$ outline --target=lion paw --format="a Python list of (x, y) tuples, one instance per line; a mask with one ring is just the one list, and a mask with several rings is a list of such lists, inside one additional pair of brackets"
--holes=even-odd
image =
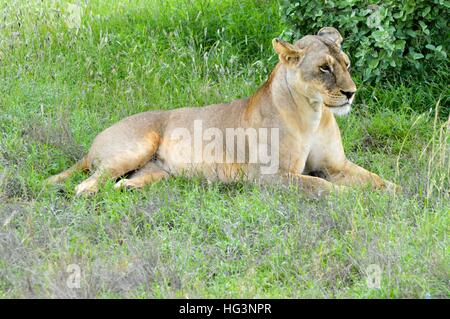
[(114, 188), (119, 189), (125, 189), (134, 188), (138, 188), (140, 185), (137, 184), (131, 180), (126, 178), (121, 180), (115, 184)]

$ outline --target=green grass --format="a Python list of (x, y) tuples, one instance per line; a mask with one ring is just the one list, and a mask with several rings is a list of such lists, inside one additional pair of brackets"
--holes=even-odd
[[(271, 39), (281, 34), (285, 28), (275, 1), (150, 1), (121, 1), (91, 0), (84, 7), (81, 29), (69, 29), (65, 22), (67, 1), (2, 1), (0, 5), (0, 298), (23, 297), (293, 297), (362, 298), (449, 297), (449, 174), (448, 69), (439, 65), (434, 77), (425, 82), (390, 83), (372, 88), (360, 83), (354, 110), (348, 117), (339, 119), (347, 155), (351, 160), (403, 186), (405, 193), (396, 196), (365, 190), (352, 190), (347, 197), (332, 196), (322, 200), (307, 199), (295, 189), (267, 189), (240, 183), (231, 185), (179, 178), (150, 185), (141, 191), (115, 191), (111, 182), (90, 198), (74, 198), (73, 187), (86, 175), (78, 174), (59, 187), (46, 187), (43, 180), (69, 166), (86, 151), (95, 135), (119, 119), (141, 111), (203, 105), (249, 96), (266, 78), (277, 59), (271, 48)], [(372, 263), (382, 268), (381, 289), (371, 289), (366, 285), (367, 269)], [(82, 271), (80, 289), (69, 289), (66, 284), (69, 264), (78, 264)]]

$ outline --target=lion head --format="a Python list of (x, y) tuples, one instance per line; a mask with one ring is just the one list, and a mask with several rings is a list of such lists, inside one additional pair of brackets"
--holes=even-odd
[(288, 85), (299, 93), (304, 96), (313, 104), (322, 104), (329, 108), (333, 113), (340, 115), (346, 114), (350, 111), (356, 90), (356, 86), (351, 77), (349, 72), (350, 66), (350, 61), (348, 57), (341, 49), (342, 37), (336, 29), (331, 27), (324, 27), (315, 35), (309, 35), (305, 36), (293, 44), (277, 39), (273, 39), (273, 47), (278, 54), (281, 62), (287, 66), (286, 79)]

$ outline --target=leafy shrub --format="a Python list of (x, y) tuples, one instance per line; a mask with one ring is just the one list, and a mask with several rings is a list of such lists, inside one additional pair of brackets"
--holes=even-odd
[(450, 4), (449, 0), (407, 0), (403, 1), (393, 0), (374, 1), (366, 0), (345, 0), (303, 1), (286, 0), (282, 5), (282, 11), (291, 29), (284, 32), (287, 37), (298, 38), (307, 34), (314, 34), (321, 28), (325, 26), (333, 26), (339, 30), (345, 39), (343, 49), (350, 53), (353, 65), (366, 81), (377, 82), (388, 77), (395, 76), (403, 77), (427, 71), (431, 67), (444, 70), (448, 67), (447, 54), (449, 43), (449, 30), (448, 25)]

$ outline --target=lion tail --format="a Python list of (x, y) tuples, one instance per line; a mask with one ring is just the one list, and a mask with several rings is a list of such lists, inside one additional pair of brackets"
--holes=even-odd
[(58, 174), (54, 175), (50, 177), (46, 180), (47, 183), (52, 184), (58, 183), (63, 181), (78, 171), (85, 170), (88, 168), (88, 162), (86, 156), (85, 156), (71, 167), (68, 169)]

